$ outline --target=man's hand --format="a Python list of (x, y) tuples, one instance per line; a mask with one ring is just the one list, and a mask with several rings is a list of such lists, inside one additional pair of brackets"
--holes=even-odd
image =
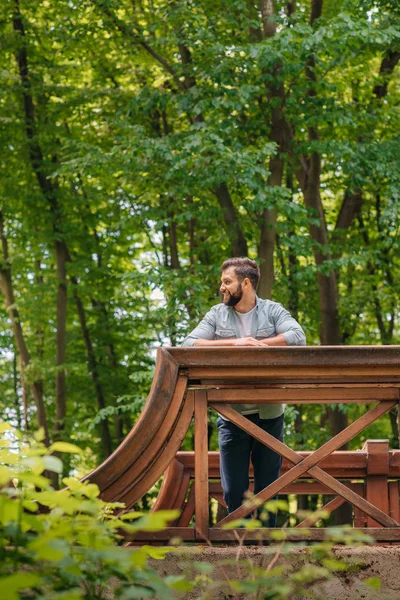
[(242, 337), (244, 338), (239, 338), (232, 340), (232, 345), (235, 346), (260, 346), (265, 347), (267, 344), (260, 340), (258, 340), (252, 337)]

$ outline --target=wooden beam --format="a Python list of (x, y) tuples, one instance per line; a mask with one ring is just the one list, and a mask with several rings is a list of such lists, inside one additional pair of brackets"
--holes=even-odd
[(395, 387), (391, 387), (369, 388), (356, 386), (352, 388), (333, 388), (325, 387), (317, 388), (291, 387), (268, 389), (213, 389), (208, 392), (209, 401), (214, 403), (218, 402), (233, 403), (244, 403), (248, 402), (260, 404), (278, 403), (297, 404), (311, 404), (324, 402), (335, 403), (368, 403), (386, 400), (399, 400), (399, 388)]
[(342, 497), (337, 496), (327, 503), (322, 507), (310, 515), (296, 526), (296, 528), (307, 528), (313, 526), (321, 520), (321, 517), (315, 517), (316, 512), (326, 511), (330, 514), (339, 507), (343, 505), (345, 501)]
[[(270, 540), (274, 540), (274, 536), (280, 531), (284, 532), (286, 541), (302, 543), (313, 541), (334, 540), (337, 535), (337, 529), (336, 533), (328, 528), (315, 528), (304, 530), (286, 528), (282, 530), (277, 529), (261, 528), (250, 530), (243, 528), (224, 529), (218, 528), (212, 528), (209, 532), (210, 542), (234, 542), (238, 545), (238, 538), (243, 540), (256, 542), (261, 539)], [(353, 535), (359, 532), (372, 537), (378, 542), (400, 542), (400, 528), (351, 528), (348, 535)]]
[(196, 537), (204, 540), (208, 540), (209, 514), (208, 468), (208, 435), (207, 392), (204, 390), (195, 391), (195, 428), (194, 432), (195, 442), (195, 521)]

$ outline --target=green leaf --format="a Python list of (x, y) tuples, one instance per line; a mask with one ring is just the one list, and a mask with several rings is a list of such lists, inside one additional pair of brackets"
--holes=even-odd
[(141, 550), (147, 554), (152, 558), (158, 560), (163, 560), (168, 553), (175, 552), (177, 551), (177, 549), (173, 547), (156, 547), (147, 545), (143, 545), (145, 546), (142, 546)]
[(63, 442), (59, 441), (60, 442), (55, 442), (50, 446), (49, 451), (50, 452), (72, 453), (73, 454), (83, 454), (83, 450), (77, 446), (73, 444), (67, 442)]
[(38, 442), (42, 442), (45, 438), (45, 431), (43, 427), (41, 427), (38, 431), (33, 434), (34, 435), (34, 439)]
[(345, 561), (328, 558), (322, 560), (322, 564), (331, 571), (333, 572), (338, 571), (347, 571), (349, 567), (346, 563)]
[(165, 582), (170, 588), (180, 592), (188, 592), (192, 590), (194, 586), (192, 582), (188, 581), (182, 576), (168, 576), (165, 578)]
[(368, 586), (374, 589), (380, 589), (382, 584), (381, 580), (380, 578), (376, 576), (373, 576), (363, 581)]
[(3, 433), (5, 433), (7, 431), (13, 431), (14, 429), (10, 424), (4, 421), (0, 422), (0, 434)]
[(3, 486), (10, 482), (11, 479), (13, 475), (13, 471), (7, 467), (5, 466), (0, 465), (0, 486)]
[(43, 458), (43, 462), (46, 470), (48, 470), (56, 473), (61, 474), (63, 470), (63, 464), (62, 462), (58, 457), (54, 456), (44, 456)]
[(0, 599), (5, 600), (20, 600), (19, 591), (31, 588), (37, 585), (41, 582), (41, 578), (39, 575), (28, 573), (17, 573), (9, 576), (0, 578)]

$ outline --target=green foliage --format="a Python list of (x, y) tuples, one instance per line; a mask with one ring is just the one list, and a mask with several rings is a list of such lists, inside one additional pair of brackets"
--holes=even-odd
[(127, 549), (120, 546), (122, 529), (133, 537), (137, 531), (157, 531), (164, 528), (169, 520), (177, 516), (176, 511), (164, 511), (152, 514), (132, 513), (119, 514), (124, 504), (105, 502), (99, 499), (99, 490), (97, 486), (86, 481), (82, 482), (72, 477), (64, 478), (63, 483), (68, 487), (60, 491), (54, 491), (44, 471), (59, 470), (56, 457), (48, 452), (81, 452), (78, 448), (60, 441), (48, 449), (39, 441), (32, 439), (28, 441), (17, 431), (1, 422), (0, 479), (0, 597), (9, 600), (25, 598), (104, 599), (112, 588), (113, 597), (124, 599), (151, 597), (171, 598), (173, 590), (182, 589), (183, 583), (176, 580), (165, 580), (147, 565), (148, 558), (162, 560), (174, 548), (155, 548), (145, 545)]

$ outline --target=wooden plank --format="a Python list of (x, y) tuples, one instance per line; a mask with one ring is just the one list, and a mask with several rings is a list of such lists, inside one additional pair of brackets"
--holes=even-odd
[(344, 485), (314, 465), (320, 460), (326, 456), (327, 452), (331, 452), (348, 441), (368, 425), (392, 408), (395, 402), (383, 402), (362, 416), (344, 430), (321, 447), (309, 457), (303, 460), (292, 450), (277, 440), (234, 410), (226, 406), (212, 405), (217, 411), (266, 445), (292, 461), (296, 465), (292, 469), (233, 512), (217, 524), (218, 527), (233, 520), (247, 516), (254, 509), (254, 505), (263, 503), (280, 492), (287, 485), (308, 470), (310, 475), (353, 504), (357, 506), (385, 527), (398, 526), (399, 524)]
[(195, 520), (196, 538), (208, 540), (209, 515), (208, 467), (208, 425), (207, 402), (207, 392), (204, 390), (195, 391), (195, 427), (194, 431), (195, 445)]
[[(354, 527), (362, 528), (367, 526), (367, 518), (366, 514), (357, 507), (353, 505), (353, 521)], [(356, 482), (352, 484), (354, 491), (360, 495), (361, 497), (365, 498), (365, 484), (362, 482)]]
[(227, 505), (225, 501), (222, 492), (221, 494), (215, 493), (210, 493), (210, 497), (216, 500), (219, 504), (225, 508), (227, 508)]
[(144, 453), (161, 426), (167, 413), (174, 394), (178, 377), (178, 365), (171, 355), (163, 347), (157, 350), (157, 360), (151, 388), (143, 410), (137, 422), (125, 439), (112, 454), (98, 467), (83, 479), (97, 484), (102, 492), (125, 474), (131, 465), (133, 465), (140, 455)]
[(182, 485), (184, 474), (184, 467), (182, 463), (175, 458), (170, 464), (165, 473), (163, 481), (158, 495), (152, 508), (152, 512), (156, 512), (158, 510), (163, 510), (173, 508), (177, 508), (175, 507), (177, 496)]
[[(223, 529), (215, 527), (209, 530), (210, 542), (234, 542), (238, 545), (238, 538), (256, 542), (261, 539), (274, 540), (274, 536), (279, 529), (263, 528), (259, 528), (252, 530), (246, 530), (245, 528)], [(280, 531), (285, 531), (285, 538), (289, 541), (303, 543), (307, 541), (335, 540), (335, 534), (327, 528), (314, 528), (306, 530), (301, 534), (301, 530), (295, 528), (291, 529), (286, 528)], [(400, 542), (400, 528), (352, 528), (348, 531), (351, 533), (359, 532), (372, 537), (379, 542)]]
[(325, 388), (278, 388), (270, 389), (266, 388), (262, 389), (213, 389), (208, 392), (208, 397), (210, 402), (244, 403), (248, 402), (260, 404), (278, 403), (307, 404), (319, 403), (323, 401), (329, 401), (329, 403), (365, 403), (386, 400), (398, 400), (399, 394), (399, 389), (394, 387), (380, 388), (363, 388), (359, 387), (353, 388)]
[(400, 521), (400, 481), (390, 481), (389, 484), (389, 515), (397, 521)]
[[(153, 468), (154, 463), (158, 461), (159, 457), (165, 446), (167, 440), (171, 437), (172, 433), (177, 426), (177, 420), (185, 400), (187, 381), (185, 377), (179, 376), (176, 385), (173, 397), (167, 413), (164, 417), (163, 422), (146, 448), (146, 452), (141, 454), (134, 463), (130, 465), (123, 475), (116, 481), (103, 490), (101, 498), (107, 501), (123, 501), (122, 498), (130, 490)], [(149, 490), (145, 490), (142, 494), (136, 497), (139, 498)], [(160, 472), (159, 477), (163, 474)]]
[[(327, 503), (315, 512), (324, 511), (328, 511), (330, 514), (344, 503), (346, 501), (341, 497), (337, 496)], [(314, 512), (305, 519), (298, 524), (297, 524), (296, 528), (306, 528), (314, 526), (317, 522), (321, 520), (321, 517), (317, 518), (313, 518)]]
[[(367, 477), (366, 486), (366, 500), (370, 503), (377, 507), (382, 511), (389, 514), (389, 507), (388, 484), (386, 476), (371, 475)], [(368, 515), (367, 520), (367, 527), (380, 527), (381, 525)]]
[(188, 527), (190, 522), (194, 515), (195, 507), (195, 486), (193, 482), (190, 488), (187, 500), (180, 517), (179, 517), (177, 525), (183, 527)]
[[(387, 475), (389, 471), (389, 445), (388, 440), (366, 440), (362, 450), (366, 450), (368, 455), (366, 486), (366, 499), (371, 503), (378, 507), (384, 512), (389, 513), (389, 499)], [(367, 527), (379, 527), (379, 523), (370, 517), (367, 517)]]
[[(345, 479), (364, 478), (367, 473), (367, 453), (363, 451), (336, 451), (328, 456), (319, 463), (320, 467), (327, 471), (332, 475), (336, 477)], [(389, 450), (389, 477), (400, 477), (400, 450)], [(214, 451), (208, 452), (209, 460), (209, 478), (219, 478), (219, 452)], [(194, 453), (190, 451), (181, 451), (177, 453), (177, 457), (191, 473), (194, 473)], [(281, 473), (285, 472), (294, 464), (283, 457)], [(298, 451), (297, 455), (304, 458), (310, 455), (311, 451)], [(249, 475), (253, 478), (253, 469), (250, 464)]]
[(235, 383), (232, 379), (224, 380), (218, 379), (213, 381), (208, 378), (200, 383), (190, 383), (188, 389), (198, 390), (199, 389), (213, 390), (220, 389), (235, 389), (239, 390), (266, 389), (313, 389), (317, 390), (322, 389), (353, 389), (366, 390), (386, 388), (393, 389), (400, 389), (400, 382), (380, 383), (370, 383), (366, 382), (362, 383), (316, 383), (317, 382), (301, 383), (293, 382), (284, 384), (269, 382), (265, 384), (262, 382), (257, 382)]
[(301, 381), (333, 383), (346, 381), (355, 383), (370, 382), (383, 383), (398, 382), (400, 375), (400, 366), (381, 367), (378, 371), (371, 371), (372, 367), (368, 366), (355, 368), (350, 366), (324, 368), (323, 370), (315, 367), (296, 367), (292, 364), (281, 367), (274, 366), (244, 367), (245, 361), (241, 361), (240, 366), (222, 367), (191, 367), (187, 372), (190, 380), (224, 379), (252, 381), (257, 380), (272, 381), (276, 383), (283, 382), (301, 382)]
[(132, 482), (130, 486), (126, 488), (125, 494), (121, 497), (121, 501), (125, 503), (128, 509), (151, 488), (161, 476), (175, 456), (186, 434), (193, 416), (193, 392), (188, 392), (182, 409), (176, 421), (175, 427), (170, 437), (167, 441), (161, 452), (155, 458), (151, 465), (151, 468), (145, 472), (144, 476), (139, 479)]
[(392, 346), (334, 346), (258, 347), (221, 347), (215, 348), (171, 347), (165, 348), (182, 368), (187, 368), (198, 365), (219, 367), (224, 366), (239, 366), (280, 365), (286, 368), (289, 365), (301, 366), (306, 365), (311, 365), (321, 371), (326, 367), (335, 367), (348, 366), (352, 367), (367, 366), (371, 367), (371, 375), (382, 367), (392, 365), (398, 369), (400, 365), (400, 346), (390, 345)]
[(174, 537), (183, 541), (195, 541), (195, 531), (193, 528), (181, 527), (168, 527), (161, 531), (148, 531), (138, 532), (134, 534), (130, 534), (122, 532), (126, 540), (143, 541), (141, 542), (150, 541), (170, 542)]
[[(284, 488), (280, 491), (280, 495), (294, 494), (299, 495), (304, 495), (319, 494), (330, 495), (332, 492), (330, 488), (319, 483), (314, 481), (310, 482), (298, 482), (292, 483)], [(222, 494), (222, 487), (220, 482), (209, 482), (209, 494)], [(352, 489), (355, 484), (350, 483), (346, 485)], [(249, 489), (252, 490), (252, 484), (250, 483)]]
[(189, 473), (185, 471), (182, 481), (174, 506), (174, 508), (180, 511), (180, 515), (182, 513), (185, 503), (185, 501), (189, 487), (191, 478)]
[(389, 475), (389, 442), (387, 439), (383, 440), (374, 439), (376, 440), (367, 440), (363, 446), (363, 450), (367, 452), (367, 471), (368, 475)]

